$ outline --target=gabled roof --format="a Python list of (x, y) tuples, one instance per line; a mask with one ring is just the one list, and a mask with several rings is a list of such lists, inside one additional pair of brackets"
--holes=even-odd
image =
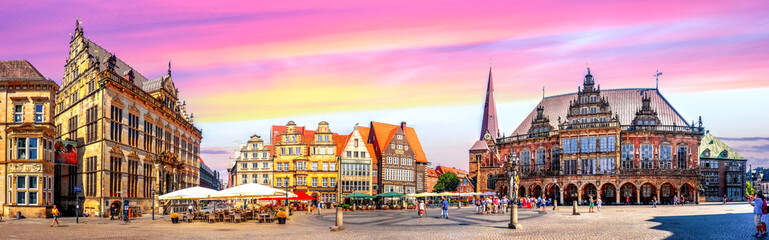
[[(730, 147), (725, 144), (725, 143), (718, 139), (708, 131), (706, 134), (704, 134), (701, 140), (699, 148), (699, 152), (700, 158), (723, 159), (735, 159), (744, 160), (746, 159)], [(709, 150), (709, 155), (705, 152)]]
[(21, 80), (48, 80), (32, 65), (26, 60), (11, 60), (9, 61), (0, 61), (0, 81)]
[(340, 135), (335, 133), (331, 136), (333, 136), (333, 140), (336, 145), (336, 154), (334, 155), (340, 156), (344, 150), (344, 149), (352, 134), (348, 135)]
[(428, 177), (438, 178), (439, 176), (437, 172), (433, 169), (427, 168), (426, 171)]
[(372, 164), (376, 164), (377, 160), (376, 153), (374, 149), (374, 145), (372, 143), (368, 143), (367, 140), (369, 138), (370, 132), (370, 128), (366, 127), (358, 126), (358, 130), (365, 145), (367, 149), (368, 153), (372, 159)]
[(166, 75), (147, 81), (143, 83), (140, 87), (145, 91), (149, 93), (161, 90), (163, 86), (164, 81), (170, 78), (170, 74), (166, 74)]
[[(613, 114), (617, 114), (621, 125), (630, 125), (635, 116), (636, 111), (642, 108), (642, 96), (645, 94), (651, 98), (651, 106), (658, 114), (660, 125), (690, 126), (683, 118), (656, 89), (646, 88), (636, 88), (634, 89), (601, 89), (600, 96), (607, 99), (609, 107)], [(540, 101), (538, 105), (544, 107), (544, 116), (549, 118), (551, 126), (558, 127), (558, 118), (565, 122), (569, 107), (570, 101), (577, 99), (577, 93), (565, 94), (547, 97)], [(537, 117), (536, 106), (514, 131), (511, 136), (527, 134), (531, 126), (532, 120)]]
[(483, 140), (477, 140), (470, 149), (470, 151), (475, 150), (488, 150), (488, 144)]
[[(98, 71), (100, 72), (106, 70), (106, 66), (104, 64), (108, 58), (114, 55), (84, 36), (83, 38), (88, 48), (88, 54), (98, 60)], [(134, 70), (134, 84), (144, 89), (143, 86), (144, 82), (149, 81), (141, 73), (133, 69), (133, 68), (116, 56), (116, 62), (114, 71), (117, 73), (125, 73), (131, 70)]]
[(274, 156), (275, 152), (274, 151), (274, 145), (264, 145), (264, 147), (269, 149), (270, 151), (270, 156)]
[[(381, 151), (386, 148), (387, 144), (390, 142), (400, 126), (377, 122), (371, 121), (371, 128), (375, 135), (378, 152), (377, 151), (375, 163), (381, 158)], [(410, 127), (406, 127), (403, 131), (410, 146), (415, 154), (415, 160), (420, 163), (427, 163), (426, 156), (416, 133), (414, 129)]]
[(449, 172), (451, 172), (461, 178), (467, 175), (468, 174), (467, 171), (462, 170), (454, 168), (443, 166), (437, 166), (435, 170), (436, 170), (438, 174), (443, 174)]

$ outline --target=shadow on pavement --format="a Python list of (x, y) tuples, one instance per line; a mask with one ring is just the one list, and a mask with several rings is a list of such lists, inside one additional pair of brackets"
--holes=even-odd
[(755, 232), (755, 227), (753, 221), (753, 215), (749, 213), (742, 213), (740, 214), (722, 214), (704, 215), (682, 216), (673, 216), (655, 217), (647, 221), (661, 223), (657, 226), (651, 228), (673, 233), (668, 239), (752, 239)]

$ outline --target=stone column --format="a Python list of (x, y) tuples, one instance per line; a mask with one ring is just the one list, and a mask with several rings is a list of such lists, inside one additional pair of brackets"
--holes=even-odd
[(638, 201), (636, 202), (639, 206), (640, 204), (640, 198), (641, 190), (640, 188), (636, 190), (637, 196), (636, 194), (637, 198), (636, 200)]
[(656, 197), (658, 204), (660, 201), (660, 189), (657, 189), (656, 193)]
[(618, 206), (620, 203), (621, 195), (619, 194), (620, 192), (616, 187), (615, 190), (615, 201)]
[(331, 231), (340, 231), (344, 230), (343, 221), (343, 209), (340, 207), (336, 207), (336, 219), (335, 226), (331, 227)]
[(583, 191), (579, 190), (576, 192), (578, 193), (577, 196), (577, 201), (580, 201), (581, 203), (582, 197), (582, 192)]
[(559, 194), (559, 200), (563, 205), (563, 189), (560, 189)]

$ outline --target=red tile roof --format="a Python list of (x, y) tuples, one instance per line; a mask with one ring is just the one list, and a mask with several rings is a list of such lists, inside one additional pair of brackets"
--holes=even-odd
[[(690, 125), (683, 118), (656, 89), (637, 88), (635, 89), (601, 89), (600, 96), (606, 98), (609, 103), (610, 110), (619, 116), (620, 125), (630, 125), (635, 116), (636, 111), (642, 108), (642, 97), (644, 93), (651, 98), (651, 106), (658, 114), (660, 125), (669, 125), (686, 126)], [(544, 107), (544, 116), (549, 118), (550, 123), (553, 127), (557, 127), (559, 116), (562, 122), (566, 120), (566, 116), (569, 109), (569, 102), (577, 99), (577, 93), (571, 93), (547, 97), (540, 101), (538, 105)], [(536, 106), (510, 136), (527, 134), (531, 125), (532, 119), (536, 118)]]
[(367, 149), (368, 153), (372, 159), (372, 164), (376, 165), (377, 161), (376, 153), (374, 149), (374, 145), (372, 143), (368, 143), (367, 141), (370, 135), (370, 128), (366, 127), (359, 126), (358, 129), (359, 133), (360, 133), (363, 140)]
[(26, 60), (12, 60), (8, 61), (0, 61), (0, 80), (47, 80), (39, 71)]
[(447, 172), (451, 172), (458, 176), (460, 179), (468, 174), (467, 171), (462, 170), (454, 168), (443, 166), (437, 166), (436, 169), (435, 169), (438, 174), (443, 174)]
[(428, 177), (438, 178), (439, 176), (439, 174), (435, 171), (437, 170), (427, 168), (426, 171)]
[(349, 140), (349, 139), (351, 135), (341, 135), (334, 133), (333, 136), (333, 140), (336, 145), (336, 154), (337, 156), (341, 155), (344, 150), (344, 148)]
[[(378, 152), (376, 153), (374, 162), (378, 162), (381, 157), (381, 153), (382, 149), (385, 149), (387, 145), (395, 134), (400, 126), (396, 125), (389, 124), (376, 122), (372, 121), (371, 126), (372, 131), (375, 135), (375, 142), (378, 148)], [(406, 127), (403, 131), (410, 146), (415, 154), (415, 158), (417, 162), (423, 163), (427, 163), (427, 159), (417, 135), (415, 130), (410, 127)]]

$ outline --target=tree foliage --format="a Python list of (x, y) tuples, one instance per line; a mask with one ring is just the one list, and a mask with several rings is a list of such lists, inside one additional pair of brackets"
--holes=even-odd
[(754, 195), (755, 193), (755, 189), (751, 186), (750, 182), (746, 182), (746, 191), (745, 191), (747, 195)]
[(455, 174), (451, 172), (448, 172), (441, 175), (440, 176), (437, 182), (433, 188), (434, 193), (435, 192), (453, 192), (457, 191), (458, 186), (459, 188), (460, 181), (456, 174)]

